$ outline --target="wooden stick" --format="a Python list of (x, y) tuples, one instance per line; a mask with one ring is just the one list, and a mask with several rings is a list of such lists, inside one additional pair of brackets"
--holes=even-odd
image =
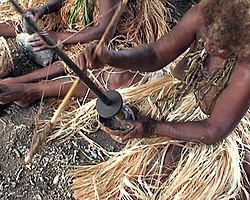
[[(71, 97), (77, 85), (79, 84), (80, 80), (81, 79), (77, 78), (72, 85), (61, 103), (51, 119), (49, 123), (45, 125), (45, 128), (40, 132), (42, 133), (34, 133), (32, 140), (31, 146), (28, 154), (25, 158), (25, 162), (26, 164), (31, 163), (34, 156), (38, 151), (40, 147), (44, 142), (46, 139), (48, 135), (53, 129), (54, 126), (57, 121), (58, 117)], [(93, 58), (95, 58), (98, 50), (100, 49), (98, 48), (103, 48), (104, 43), (106, 42), (108, 38), (108, 34), (109, 34), (114, 25), (116, 25), (121, 13), (125, 7), (127, 3), (127, 0), (123, 0), (120, 4), (111, 20), (106, 29), (103, 35), (97, 45), (95, 49), (93, 54)]]

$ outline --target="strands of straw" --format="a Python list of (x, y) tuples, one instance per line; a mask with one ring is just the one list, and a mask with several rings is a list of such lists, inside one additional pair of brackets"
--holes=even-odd
[[(167, 22), (171, 21), (170, 8), (163, 6), (165, 5), (164, 0), (138, 0), (134, 1), (129, 1), (127, 6), (118, 24), (116, 34), (116, 39), (112, 40), (112, 46), (118, 49), (122, 49), (153, 41), (154, 41), (160, 37), (170, 29)], [(73, 6), (75, 1), (65, 0), (63, 6), (60, 10), (60, 15), (53, 14), (44, 16), (43, 20), (39, 20), (38, 26), (44, 30), (54, 30), (66, 32), (71, 31), (72, 32), (80, 31), (86, 28), (87, 24), (83, 24), (84, 14), (83, 9), (80, 10), (72, 25), (73, 29), (70, 29), (68, 22), (70, 15), (70, 10)], [(9, 22), (15, 25), (20, 33), (20, 16), (16, 14), (10, 3), (6, 2), (4, 3), (0, 3), (0, 22)], [(73, 60), (76, 56), (77, 52), (81, 51), (83, 48), (81, 44), (77, 45), (67, 45), (66, 52)], [(20, 0), (19, 3), (25, 8), (43, 5), (47, 1), (43, 0), (33, 1), (35, 0)], [(93, 1), (93, 6), (91, 6), (93, 14), (93, 24), (98, 24), (98, 17), (106, 17), (104, 16), (99, 16), (98, 4), (97, 1)]]
[(164, 4), (162, 0), (148, 0), (140, 1), (142, 0), (137, 0), (130, 4), (127, 9), (127, 12), (124, 13), (118, 26), (116, 35), (125, 35), (126, 41), (129, 45), (134, 44), (138, 45), (148, 43), (156, 40), (169, 30), (167, 22), (171, 21), (170, 9), (164, 7)]
[[(239, 197), (242, 190), (243, 153), (246, 147), (246, 144), (250, 144), (250, 140), (238, 134), (243, 125), (249, 133), (250, 129), (249, 123), (250, 109), (247, 114), (243, 119), (241, 123), (241, 128), (237, 127), (233, 133), (223, 141), (214, 145), (208, 145), (189, 143), (184, 146), (182, 142), (168, 139), (169, 138), (154, 138), (130, 141), (124, 149), (112, 157), (108, 161), (92, 166), (82, 166), (75, 169), (69, 174), (73, 179), (73, 183), (72, 187), (74, 194), (77, 198), (102, 199), (146, 199), (150, 200), (163, 199), (173, 199), (175, 200), (188, 199), (217, 199), (227, 200)], [(166, 169), (166, 165), (162, 162), (162, 158), (172, 144), (183, 147), (181, 159), (175, 169)]]
[[(115, 37), (111, 42), (110, 46), (115, 46), (116, 49), (122, 49), (126, 48), (124, 42), (132, 44), (131, 46), (135, 46), (140, 44), (144, 42), (153, 41), (161, 36), (168, 31), (168, 27), (166, 21), (170, 20), (170, 17), (166, 18), (164, 17), (167, 12), (169, 16), (170, 11), (166, 9), (163, 5), (163, 1), (159, 0), (155, 0), (151, 1), (136, 1), (136, 4), (134, 3), (129, 4), (125, 10), (118, 25), (117, 31), (119, 34), (127, 34), (127, 36), (119, 39), (119, 36)], [(96, 114), (93, 110), (95, 104), (95, 100), (84, 106), (85, 112), (83, 111), (78, 111), (78, 109), (73, 109), (74, 105), (69, 105), (70, 109), (64, 112), (64, 117), (60, 119), (61, 125), (65, 124), (72, 124), (69, 126), (65, 126), (53, 135), (52, 138), (55, 138), (62, 135), (68, 136), (73, 132), (77, 132), (80, 128), (85, 131), (90, 132), (94, 132), (98, 129), (98, 125), (99, 124), (95, 123), (96, 119)], [(140, 29), (144, 36), (140, 38), (136, 30)], [(143, 16), (149, 20), (144, 20), (137, 19)], [(86, 120), (84, 127), (81, 126), (81, 122)], [(66, 116), (71, 116), (71, 118), (66, 119)], [(154, 26), (160, 26), (156, 28), (151, 28)], [(143, 38), (148, 38), (144, 41)], [(82, 115), (83, 112), (87, 115)], [(119, 33), (120, 28), (122, 31)], [(142, 81), (142, 83), (146, 81)], [(66, 129), (63, 128), (67, 127)]]
[[(153, 138), (149, 140), (134, 140), (129, 143), (125, 149), (106, 162), (93, 166), (84, 166), (77, 169), (71, 175), (75, 177), (73, 184), (73, 188), (77, 197), (85, 197), (89, 199), (119, 199), (134, 199), (136, 195), (140, 199), (172, 199), (176, 200), (187, 199), (216, 199), (227, 200), (239, 197), (240, 190), (244, 190), (242, 183), (243, 171), (242, 163), (245, 150), (249, 149), (250, 139), (249, 133), (250, 131), (250, 109), (235, 130), (224, 140), (218, 144), (209, 146), (209, 148), (202, 145), (186, 144), (179, 164), (166, 180), (159, 182), (166, 175), (159, 169), (163, 169), (161, 159), (157, 164), (152, 166), (152, 169), (145, 166), (148, 162), (159, 153), (164, 154), (168, 149), (170, 144), (177, 144), (182, 145), (178, 141), (174, 141), (164, 138)], [(84, 109), (83, 113), (87, 118), (91, 122), (86, 129), (92, 130), (98, 127), (96, 124), (96, 119), (92, 120), (96, 115), (93, 102), (90, 102)], [(201, 115), (192, 111), (192, 115), (185, 116), (181, 121), (195, 119), (199, 119), (205, 116)], [(190, 110), (195, 105), (193, 96), (189, 96), (189, 99), (183, 109)], [(178, 121), (182, 110), (179, 110), (179, 113), (167, 116), (174, 121)], [(81, 117), (82, 109), (78, 109), (73, 112), (77, 118)], [(147, 171), (150, 171), (157, 176), (155, 179), (148, 177)], [(62, 122), (68, 117), (72, 117), (72, 112), (65, 112), (65, 118)], [(79, 131), (81, 123), (85, 120), (81, 119), (77, 128)], [(76, 119), (70, 121), (69, 126), (75, 123)], [(166, 91), (168, 86), (166, 85), (165, 91), (158, 89), (158, 92)], [(153, 90), (148, 94), (155, 94)], [(129, 91), (131, 95), (136, 93)], [(148, 105), (153, 105), (149, 101)], [(76, 107), (71, 107), (72, 111)], [(134, 103), (132, 99), (131, 106)], [(68, 123), (62, 123), (63, 126)], [(130, 193), (134, 192), (135, 196)], [(147, 100), (151, 100), (150, 96)], [(156, 112), (153, 116), (157, 116)], [(157, 94), (154, 98), (157, 98)]]
[[(13, 7), (10, 2), (4, 2), (0, 3), (0, 22), (8, 22), (13, 24), (19, 31), (20, 33), (20, 26), (21, 18), (18, 14)], [(59, 23), (60, 25), (60, 16), (55, 14), (50, 15), (44, 16), (42, 22), (41, 19), (38, 23), (39, 27), (44, 30), (50, 30), (56, 28)], [(25, 8), (32, 7), (37, 7), (45, 4), (48, 1), (44, 0), (33, 1), (27, 0), (20, 0), (17, 2)]]
[[(166, 138), (155, 138), (131, 141), (124, 150), (118, 153), (107, 161), (94, 166), (83, 166), (78, 168), (69, 175), (73, 177), (73, 183), (72, 187), (76, 197), (80, 197), (94, 199), (116, 199), (120, 198), (129, 199), (178, 199), (205, 199), (209, 196), (212, 199), (220, 199), (237, 198), (244, 189), (242, 185), (244, 149), (249, 148), (250, 142), (249, 134), (250, 128), (250, 108), (246, 115), (241, 121), (233, 133), (221, 142), (215, 145), (208, 146), (189, 143), (185, 145), (181, 159), (173, 172), (168, 176), (163, 172), (159, 170), (164, 167), (160, 161), (151, 169), (144, 166), (148, 164), (152, 158), (156, 158), (160, 153), (164, 158), (164, 153), (168, 151), (169, 144), (182, 145), (182, 142), (170, 140)], [(174, 112), (162, 115), (155, 103), (171, 90), (173, 86), (180, 82), (168, 75), (135, 88), (128, 88), (120, 91), (126, 103), (135, 107), (144, 114), (156, 118), (168, 121), (191, 121), (203, 119), (207, 117), (197, 107), (194, 95), (187, 95), (183, 100), (180, 107)], [(84, 126), (86, 114), (89, 114), (94, 108), (93, 104), (90, 102), (77, 111), (77, 118), (83, 120), (76, 126)], [(96, 113), (92, 111), (92, 124), (96, 123)], [(75, 123), (71, 121), (72, 124), (67, 124), (68, 127)], [(151, 176), (146, 173), (151, 171)], [(85, 107), (89, 109), (86, 113)]]
[[(169, 30), (169, 26), (167, 22), (171, 22), (171, 9), (167, 7), (164, 7), (164, 0), (148, 0), (144, 1), (140, 0), (134, 1), (129, 1), (127, 6), (124, 11), (124, 12), (119, 21), (116, 31), (114, 39), (110, 41), (109, 46), (113, 48), (120, 49), (124, 49), (154, 41), (159, 38), (165, 33)], [(67, 8), (71, 6), (72, 1), (66, 1), (66, 5), (61, 10), (62, 24), (66, 24), (68, 17), (67, 12)], [(98, 20), (98, 16), (100, 18), (105, 16), (99, 16), (98, 5), (97, 1), (93, 1), (93, 24), (97, 24)], [(69, 53), (72, 52), (77, 52), (81, 49), (81, 45), (72, 45), (65, 50)], [(76, 20), (73, 26), (75, 30), (82, 30), (82, 20)], [(79, 18), (83, 18), (82, 14), (80, 13)], [(67, 27), (64, 26), (64, 29), (67, 30)]]
[[(153, 158), (160, 154), (164, 157), (164, 153), (167, 152), (170, 144), (183, 145), (183, 142), (171, 140), (167, 138), (155, 138), (129, 141), (131, 142), (121, 151), (107, 161), (94, 166), (84, 166), (77, 168), (68, 175), (74, 178), (72, 188), (77, 198), (104, 199), (134, 199), (132, 198), (153, 200), (160, 199), (174, 199), (178, 200), (185, 199), (208, 199), (206, 198), (227, 200), (228, 199), (239, 198), (241, 191), (245, 190), (242, 183), (242, 178), (244, 175), (243, 165), (244, 151), (249, 149), (250, 141), (249, 133), (250, 129), (250, 108), (246, 115), (242, 119), (235, 130), (224, 140), (214, 145), (202, 145), (189, 143), (185, 144), (180, 161), (176, 167), (169, 176), (160, 170), (164, 167), (160, 161), (156, 162), (156, 166), (149, 168), (148, 165)], [(168, 114), (167, 121), (191, 121), (207, 118), (200, 110), (196, 110), (196, 105), (194, 96), (188, 95), (177, 112)], [(136, 97), (136, 102), (140, 102), (140, 98), (144, 100), (148, 94), (154, 96), (153, 89), (145, 93), (144, 88), (137, 87), (132, 92), (127, 89), (124, 98), (126, 102), (126, 94), (132, 105), (133, 103), (133, 97), (139, 92)], [(157, 82), (163, 89), (163, 95), (172, 85), (165, 82), (174, 82), (164, 77), (161, 83), (161, 78), (157, 80), (153, 80), (147, 87), (153, 88)], [(184, 115), (189, 109), (191, 114)], [(155, 93), (160, 94), (159, 88)], [(146, 173), (150, 172), (151, 176)]]
[(25, 162), (26, 164), (31, 163), (34, 156), (38, 151), (41, 146), (45, 141), (47, 137), (51, 132), (52, 131), (54, 126), (57, 121), (58, 117), (71, 97), (77, 85), (79, 84), (80, 80), (78, 77), (74, 82), (73, 84), (64, 98), (62, 102), (54, 114), (51, 120), (45, 124), (42, 124), (42, 131), (37, 128), (34, 130), (38, 130), (38, 131), (34, 133), (32, 140), (31, 146), (27, 156), (25, 158)]
[[(160, 99), (167, 95), (171, 88), (180, 81), (175, 79), (174, 82), (172, 77), (167, 77), (165, 76), (146, 83), (143, 81), (128, 88), (120, 89), (117, 91), (122, 95), (123, 99), (126, 104), (136, 108), (143, 114), (149, 116), (153, 117), (156, 119), (165, 119), (166, 117), (165, 112), (163, 112), (156, 106), (156, 102)], [(57, 124), (53, 133), (49, 138), (54, 139), (58, 137), (67, 137), (72, 135), (76, 133), (80, 130), (83, 130), (84, 132), (91, 133), (96, 132), (99, 128), (100, 123), (97, 123), (97, 113), (95, 109), (96, 99), (94, 99), (82, 105), (78, 105), (78, 109), (75, 102), (70, 102), (67, 109), (63, 113), (59, 118), (60, 124)], [(188, 106), (186, 109), (186, 113), (194, 112)], [(165, 68), (170, 68), (176, 64), (172, 63)], [(178, 116), (178, 110), (173, 112)], [(182, 55), (176, 62), (184, 56)], [(187, 101), (191, 101), (187, 97)], [(191, 99), (194, 100), (194, 95)]]
[(0, 37), (0, 77), (3, 77), (7, 75), (11, 72), (14, 67), (13, 59), (12, 59), (10, 50), (8, 45), (7, 42), (4, 37)]
[[(34, 155), (38, 152), (39, 148), (44, 142), (49, 134), (53, 129), (53, 128), (57, 121), (58, 117), (71, 97), (77, 85), (79, 84), (80, 80), (81, 79), (77, 78), (71, 87), (60, 105), (54, 114), (50, 122), (43, 126), (43, 131), (39, 131), (35, 133), (32, 139), (32, 143), (28, 154), (25, 158), (25, 163), (29, 163), (31, 162)], [(93, 57), (95, 57), (98, 50), (103, 47), (104, 43), (106, 42), (114, 24), (116, 24), (123, 10), (126, 5), (127, 1), (123, 0), (117, 9), (112, 19), (106, 29), (103, 35), (95, 49), (94, 54), (93, 52)]]

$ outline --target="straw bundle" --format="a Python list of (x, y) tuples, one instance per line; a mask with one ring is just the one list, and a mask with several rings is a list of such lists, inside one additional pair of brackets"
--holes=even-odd
[(4, 37), (0, 37), (0, 78), (1, 78), (8, 75), (12, 70), (14, 68), (14, 64), (12, 59), (10, 50), (6, 40), (5, 41)]
[[(186, 144), (182, 152), (182, 156), (176, 168), (170, 175), (166, 174), (162, 159), (170, 149), (170, 144), (179, 145), (183, 145), (175, 141), (164, 138), (158, 138), (138, 140), (131, 141), (124, 150), (118, 153), (107, 161), (94, 166), (83, 166), (78, 168), (69, 174), (73, 179), (72, 188), (76, 197), (86, 199), (143, 199), (152, 200), (173, 199), (177, 200), (188, 199), (194, 199), (201, 200), (206, 199), (219, 200), (238, 199), (241, 189), (243, 189), (242, 182), (244, 175), (242, 165), (242, 149), (238, 150), (239, 146), (237, 142), (243, 142), (237, 135), (234, 134), (224, 141), (216, 145), (209, 146), (192, 144)], [(154, 162), (153, 166), (149, 167), (149, 162)], [(155, 157), (158, 155), (162, 155), (162, 157)], [(152, 157), (156, 159), (152, 161)]]
[[(115, 39), (112, 40), (112, 46), (120, 49), (134, 46), (148, 42), (154, 41), (160, 37), (169, 29), (167, 22), (169, 22), (171, 18), (170, 14), (171, 10), (170, 8), (164, 6), (164, 0), (130, 0), (127, 7), (124, 12), (118, 25)], [(96, 0), (92, 1), (89, 8), (92, 12), (92, 16), (93, 22), (89, 24), (86, 24), (85, 15), (84, 11), (88, 10), (84, 6), (89, 5), (84, 3), (75, 16), (73, 21), (69, 22), (74, 5), (78, 0), (74, 1), (66, 0), (58, 15), (54, 14), (44, 16), (42, 20), (40, 20), (38, 25), (44, 30), (51, 30), (69, 32), (81, 31), (91, 25), (98, 23), (98, 18), (103, 16), (99, 16), (98, 4)], [(22, 31), (22, 27), (20, 25), (20, 16), (14, 10), (12, 6), (9, 2), (2, 2), (0, 5), (0, 22), (7, 22), (13, 24), (16, 28), (18, 32)], [(67, 45), (64, 49), (71, 58), (75, 59), (77, 55), (84, 47), (83, 45), (80, 44), (76, 45)], [(42, 5), (47, 2), (44, 0), (33, 1), (27, 0), (20, 0), (19, 3), (24, 7), (34, 7)]]
[[(154, 41), (161, 37), (165, 33), (169, 30), (168, 22), (172, 21), (170, 15), (171, 9), (166, 7), (163, 0), (130, 0), (122, 15), (120, 21), (119, 19), (118, 25), (114, 39), (110, 40), (109, 46), (118, 49), (122, 49), (131, 47), (139, 45), (145, 43)], [(82, 110), (78, 115), (78, 111), (77, 107), (80, 107), (80, 102), (77, 106), (75, 102), (69, 104), (67, 110), (62, 114), (63, 116), (60, 120), (60, 126), (63, 124), (72, 124), (68, 128), (72, 127), (71, 131), (69, 131), (63, 126), (64, 128), (54, 134), (51, 138), (55, 138), (61, 136), (65, 137), (75, 131), (79, 130), (80, 124), (77, 123), (77, 121), (82, 122), (83, 118), (81, 118), (82, 114)], [(91, 123), (86, 123), (86, 129), (82, 127), (84, 131), (93, 132), (97, 130), (98, 126), (91, 120), (96, 120), (96, 118), (92, 116), (97, 114), (94, 112), (95, 101), (91, 101), (89, 104), (85, 105), (87, 116), (84, 115), (84, 121), (89, 119)], [(103, 81), (101, 82), (96, 79), (97, 75), (101, 77), (102, 73), (113, 70), (107, 66), (101, 71), (96, 74), (89, 71), (90, 75), (98, 86), (107, 90), (107, 86)], [(73, 1), (66, 1), (66, 4), (61, 10), (62, 21), (61, 24), (66, 24), (68, 19), (67, 14), (67, 8), (73, 5)], [(83, 45), (77, 45), (73, 46), (71, 45), (68, 51), (77, 52), (81, 48), (83, 48)], [(93, 15), (94, 23), (95, 25), (98, 14), (98, 5), (93, 7)], [(80, 31), (82, 21), (78, 19), (73, 26)], [(144, 75), (144, 77), (138, 84), (144, 83), (148, 78), (149, 75)], [(95, 0), (93, 4), (96, 5), (96, 1)], [(67, 116), (72, 116), (68, 119)], [(72, 122), (67, 120), (72, 119)]]
[[(6, 22), (11, 24), (15, 26), (17, 31), (18, 32), (19, 32), (23, 31), (21, 25), (21, 16), (16, 12), (14, 8), (10, 2), (1, 2), (0, 5), (0, 21), (1, 23)], [(60, 16), (55, 14), (51, 14), (53, 15), (44, 16), (42, 20), (38, 23), (39, 27), (40, 27), (44, 30), (48, 30), (55, 29), (60, 22)], [(33, 7), (37, 7), (42, 5), (48, 1), (44, 0), (32, 1), (28, 0), (20, 0), (17, 2), (25, 8)]]
[[(244, 175), (243, 165), (244, 151), (249, 150), (250, 140), (248, 134), (250, 130), (250, 108), (246, 115), (241, 121), (235, 130), (224, 140), (214, 145), (208, 145), (191, 143), (187, 143), (163, 137), (152, 138), (148, 139), (135, 139), (130, 141), (123, 150), (117, 153), (104, 162), (93, 166), (82, 166), (77, 168), (69, 174), (73, 179), (72, 188), (76, 197), (87, 199), (146, 199), (150, 200), (163, 199), (175, 199), (179, 200), (184, 199), (222, 199), (226, 200), (239, 197), (240, 193), (243, 189), (242, 182)], [(164, 94), (168, 94), (174, 85), (179, 82), (167, 74), (165, 77), (153, 80), (143, 85), (133, 88), (120, 90), (124, 100), (126, 103), (139, 109), (142, 114), (150, 116), (154, 118), (170, 121), (192, 121), (208, 118), (196, 105), (194, 94), (189, 94), (183, 99), (180, 107), (176, 110), (163, 115), (161, 111), (155, 106), (158, 99), (164, 98)], [(94, 125), (96, 115), (93, 100), (76, 111), (77, 116), (85, 122), (82, 125), (83, 130), (92, 129), (91, 124)], [(181, 158), (177, 165), (173, 168), (166, 170), (163, 160), (173, 144), (183, 147)], [(67, 132), (72, 132), (70, 129), (73, 124), (68, 124), (64, 127)], [(80, 122), (77, 126), (79, 131)], [(166, 172), (170, 170), (170, 175)]]
[[(168, 138), (164, 137), (160, 137), (147, 139), (137, 139), (131, 140), (121, 152), (115, 153), (105, 162), (92, 166), (82, 166), (75, 169), (69, 174), (73, 179), (72, 189), (77, 198), (92, 199), (146, 199), (150, 200), (173, 199), (179, 200), (186, 199), (221, 199), (226, 200), (239, 198), (242, 191), (244, 192), (243, 179), (245, 175), (243, 165), (244, 153), (250, 149), (250, 138), (248, 134), (250, 131), (250, 108), (247, 113), (232, 133), (222, 141), (212, 145), (197, 144), (192, 142), (186, 143)], [(123, 97), (125, 103), (138, 109), (141, 114), (160, 120), (173, 121), (194, 121), (204, 119), (208, 117), (197, 106), (195, 95), (190, 93), (183, 97), (174, 110), (170, 109), (168, 102), (161, 101), (173, 93), (170, 92), (174, 90), (179, 86), (180, 81), (172, 77), (171, 70), (164, 76), (150, 81), (142, 85), (119, 90)], [(61, 135), (66, 136), (79, 132), (81, 129), (87, 132), (96, 131), (99, 127), (97, 120), (97, 114), (95, 110), (95, 100), (92, 100), (80, 108), (66, 114), (60, 119), (61, 123), (58, 131), (56, 137)], [(165, 155), (170, 151), (173, 144), (183, 148), (180, 160), (168, 169), (164, 161)], [(73, 119), (68, 122), (67, 119)]]
[(116, 36), (123, 35), (125, 38), (126, 45), (129, 47), (147, 43), (154, 41), (161, 37), (165, 33), (170, 29), (167, 23), (171, 21), (171, 12), (170, 8), (164, 7), (164, 1), (160, 0), (143, 0), (145, 1), (138, 0), (134, 0), (128, 5), (126, 10), (125, 10), (117, 27)]
[[(243, 164), (244, 151), (249, 150), (250, 139), (248, 135), (250, 128), (250, 109), (235, 130), (224, 140), (214, 145), (206, 145), (190, 143), (183, 144), (182, 142), (165, 138), (156, 138), (136, 140), (131, 140), (124, 149), (113, 156), (107, 161), (94, 166), (83, 166), (78, 168), (69, 175), (74, 178), (72, 187), (76, 197), (82, 197), (86, 199), (146, 199), (150, 200), (159, 199), (173, 199), (177, 200), (186, 199), (216, 199), (226, 200), (235, 198), (239, 198), (240, 191), (244, 189), (242, 185), (242, 179), (244, 175)], [(170, 75), (153, 80), (145, 85), (120, 90), (124, 100), (128, 104), (135, 107), (143, 114), (157, 119), (171, 121), (191, 121), (207, 118), (196, 105), (194, 94), (189, 94), (183, 98), (182, 103), (175, 111), (169, 111), (163, 101), (159, 107), (158, 103), (160, 99), (164, 99), (179, 82)], [(65, 136), (78, 132), (80, 128), (87, 132), (97, 131), (98, 127), (95, 108), (95, 100), (94, 100), (77, 109), (73, 105), (72, 110), (63, 113), (61, 122), (58, 134), (62, 134)], [(173, 144), (183, 147), (181, 158), (175, 169), (170, 169), (171, 173), (167, 175), (163, 159)], [(147, 165), (153, 162), (153, 165)]]
[[(122, 49), (138, 45), (146, 42), (150, 42), (156, 40), (169, 30), (167, 22), (170, 21), (170, 8), (164, 7), (164, 0), (148, 0), (144, 1), (140, 0), (135, 1), (129, 1), (129, 2), (119, 22), (118, 27), (116, 33), (116, 37), (111, 41), (109, 45), (118, 49)], [(46, 16), (41, 23), (46, 22), (47, 26), (46, 29), (50, 27), (57, 27), (58, 30), (65, 31), (79, 31), (85, 27), (84, 21), (82, 20), (83, 16), (82, 9), (78, 14), (72, 26), (74, 30), (69, 29), (68, 25), (68, 21), (70, 13), (70, 8), (74, 5), (75, 1), (65, 0), (64, 5), (60, 11), (60, 16), (57, 18), (60, 18), (60, 23), (56, 20), (50, 21), (46, 21), (47, 17), (51, 20), (50, 16)], [(84, 48), (84, 45), (79, 44), (75, 45), (67, 45), (64, 49), (71, 58), (75, 58), (80, 51)], [(27, 1), (19, 1), (22, 5), (27, 7), (40, 5), (44, 3), (43, 1), (38, 1), (34, 2), (25, 0)], [(97, 1), (93, 1), (93, 14), (94, 24), (97, 24), (98, 14), (98, 5), (95, 5)], [(66, 112), (70, 112), (70, 115), (74, 114), (78, 111), (75, 108), (80, 106), (75, 104), (69, 106)], [(97, 75), (89, 72), (92, 77), (99, 86), (103, 88), (103, 83), (98, 82), (96, 78)], [(12, 5), (4, 3), (0, 4), (7, 13), (7, 8), (12, 9)], [(97, 74), (100, 74), (106, 72), (107, 68), (106, 68), (101, 72)], [(146, 76), (141, 82), (142, 82), (148, 78)], [(15, 12), (11, 15), (16, 16)], [(8, 15), (4, 17), (8, 19)], [(91, 116), (90, 119), (94, 119)], [(100, 17), (106, 17), (104, 16), (99, 16)], [(73, 121), (75, 118), (73, 116)], [(60, 133), (57, 134), (61, 135)]]
[[(118, 23), (114, 38), (110, 41), (109, 46), (113, 48), (119, 49), (123, 49), (132, 47), (154, 41), (161, 37), (165, 33), (169, 30), (169, 26), (167, 22), (171, 22), (171, 8), (166, 7), (163, 0), (129, 0), (128, 4), (123, 13)], [(60, 28), (69, 31), (73, 31), (67, 28), (68, 18), (67, 12), (68, 12), (67, 8), (72, 6), (73, 2), (71, 1), (66, 1), (66, 5), (61, 9), (62, 23), (65, 27)], [(77, 18), (73, 24), (74, 30), (79, 31), (89, 25), (83, 23), (84, 13), (80, 12)], [(97, 24), (100, 17), (106, 17), (104, 16), (99, 16), (98, 2), (96, 0), (92, 2), (93, 16), (92, 15), (93, 20), (92, 24)], [(69, 45), (65, 50), (68, 52), (77, 52), (83, 49), (83, 45)], [(75, 57), (74, 55), (71, 56)]]

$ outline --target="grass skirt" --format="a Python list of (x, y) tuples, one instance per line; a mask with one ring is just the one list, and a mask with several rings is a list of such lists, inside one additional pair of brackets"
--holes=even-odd
[[(118, 23), (115, 36), (111, 41), (110, 45), (118, 49), (130, 48), (142, 44), (154, 41), (161, 37), (165, 33), (169, 30), (169, 24), (171, 21), (171, 13), (173, 10), (170, 4), (163, 0), (129, 0), (127, 5)], [(85, 24), (83, 8), (80, 10), (72, 25), (72, 28), (69, 27), (70, 12), (76, 1), (66, 0), (59, 13), (53, 13), (45, 16), (40, 20), (38, 22), (38, 26), (43, 30), (51, 30), (76, 33), (87, 28), (93, 24), (97, 24), (100, 17), (105, 17), (105, 12), (103, 16), (99, 16), (98, 0), (92, 0), (94, 5), (92, 11), (93, 22), (89, 25)], [(19, 33), (24, 31), (21, 25), (21, 17), (14, 9), (10, 2), (0, 2), (0, 23), (6, 22), (11, 24), (16, 28), (16, 32)], [(85, 46), (81, 44), (76, 44), (72, 45), (68, 45), (63, 48), (66, 53), (73, 59), (77, 58), (78, 53), (82, 51)], [(47, 1), (45, 0), (39, 0), (35, 1), (25, 0), (21, 0), (17, 2), (25, 8), (43, 6)]]
[[(132, 199), (154, 200), (171, 199), (177, 200), (190, 199), (204, 200), (205, 199), (224, 200), (240, 198), (240, 194), (245, 190), (242, 184), (245, 173), (243, 169), (243, 159), (246, 151), (248, 151), (250, 142), (249, 134), (250, 130), (250, 109), (246, 114), (232, 133), (225, 139), (213, 145), (197, 144), (191, 142), (187, 143), (169, 138), (163, 137), (144, 139), (136, 139), (130, 140), (122, 151), (112, 154), (108, 160), (98, 164), (78, 167), (69, 174), (73, 179), (72, 188), (76, 197), (82, 197), (85, 199)], [(164, 99), (179, 81), (174, 78), (170, 73), (163, 77), (152, 80), (145, 84), (138, 86), (119, 90), (123, 97), (124, 102), (129, 105), (137, 108), (141, 114), (149, 116), (159, 120), (172, 121), (188, 121), (201, 120), (208, 117), (197, 106), (194, 95), (190, 94), (184, 97), (183, 100), (176, 110), (172, 111), (166, 108), (166, 105), (156, 106), (159, 99)], [(59, 121), (62, 123), (58, 125), (57, 135), (69, 136), (78, 132), (82, 129), (87, 132), (93, 132), (99, 129), (95, 107), (95, 99), (78, 108), (71, 112), (65, 113)], [(165, 156), (172, 145), (182, 146), (181, 159), (170, 168), (171, 173), (167, 175), (166, 168), (163, 163)], [(149, 163), (155, 163), (150, 166)]]

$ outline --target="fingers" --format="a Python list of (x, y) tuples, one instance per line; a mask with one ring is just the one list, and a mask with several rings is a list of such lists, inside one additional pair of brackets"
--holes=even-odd
[(47, 45), (43, 45), (39, 47), (34, 47), (33, 50), (35, 52), (41, 51), (49, 48), (48, 47)]
[[(82, 70), (86, 68), (86, 67), (90, 69), (95, 68), (99, 68), (103, 67), (103, 64), (97, 60), (99, 59), (97, 57), (96, 59), (95, 51), (96, 45), (88, 45), (83, 51), (83, 53), (79, 55), (76, 61), (77, 64), (79, 68), (83, 69)], [(36, 42), (35, 40), (34, 42)]]
[(126, 143), (125, 139), (124, 141), (122, 137), (117, 136), (110, 134), (109, 136), (114, 140), (119, 143), (124, 144)]
[(86, 61), (83, 53), (79, 54), (79, 55), (76, 61), (77, 66), (82, 70), (85, 70), (86, 68)]
[(126, 133), (122, 133), (119, 135), (114, 135), (110, 133), (109, 136), (117, 142), (120, 143), (125, 144), (129, 139), (138, 138), (140, 137), (133, 136), (136, 134), (134, 134), (134, 130), (129, 131), (131, 132)]
[(87, 46), (84, 50), (84, 54), (86, 62), (86, 66), (91, 69), (94, 65), (94, 61), (95, 60), (92, 60), (96, 58), (93, 58), (92, 54), (93, 54), (95, 47), (96, 46), (94, 46), (90, 45), (92, 46)]
[(42, 19), (43, 14), (43, 10), (40, 8), (35, 8), (31, 7), (33, 8), (27, 8), (25, 12), (25, 13), (29, 12), (32, 13), (32, 14), (34, 18), (33, 19), (36, 23), (41, 17)]
[(139, 136), (135, 135), (136, 131), (134, 131), (136, 127), (134, 126), (132, 122), (124, 120), (120, 120), (123, 121), (123, 127), (127, 127), (126, 131), (115, 131), (104, 126), (102, 126), (102, 130), (107, 134), (113, 139), (117, 142), (122, 143), (126, 143), (127, 141), (128, 140)]
[(44, 41), (42, 39), (36, 32), (28, 41), (30, 46), (33, 47), (33, 51), (35, 52), (43, 50), (48, 49), (48, 47)]
[(38, 33), (34, 33), (28, 40), (28, 41), (30, 44), (33, 43), (37, 42), (41, 42), (42, 39), (41, 38)]
[(128, 140), (133, 138), (130, 133), (125, 134), (121, 133), (120, 135), (113, 135), (112, 133), (108, 133), (106, 132), (112, 139), (119, 143), (124, 144), (125, 144)]

